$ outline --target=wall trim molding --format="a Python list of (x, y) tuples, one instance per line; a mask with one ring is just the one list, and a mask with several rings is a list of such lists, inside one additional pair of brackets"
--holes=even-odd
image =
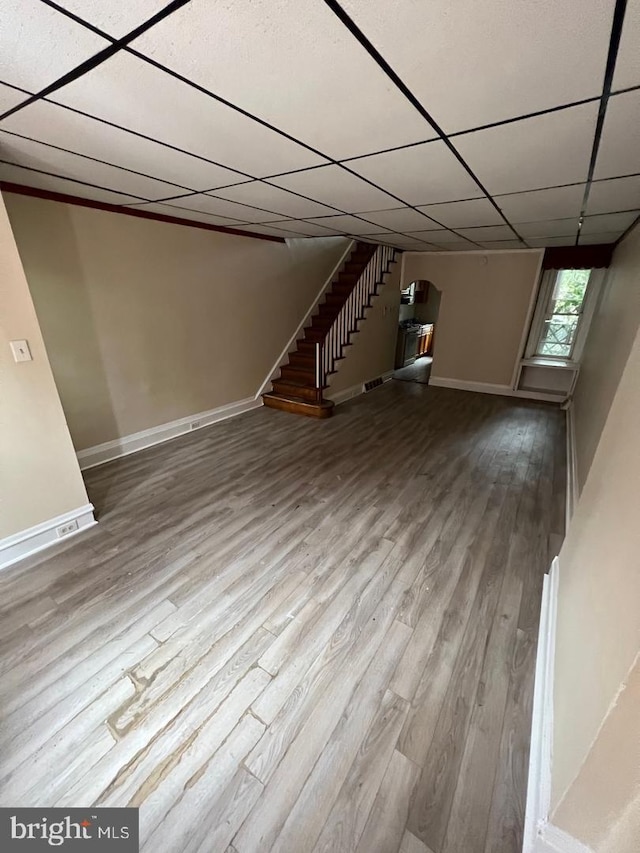
[(554, 706), (554, 679), (557, 621), (557, 609), (559, 578), (559, 559), (555, 556), (548, 574), (544, 575), (536, 660), (530, 754), (523, 843), (523, 853), (593, 853), (590, 849), (569, 834), (550, 823)]
[(288, 358), (313, 312), (324, 295), (333, 282), (335, 277), (355, 247), (356, 239), (351, 239), (328, 277), (320, 288), (300, 322), (273, 365), (256, 394), (257, 398), (270, 389), (271, 383), (282, 366), (287, 362)]
[(542, 828), (548, 821), (551, 799), (552, 744), (553, 732), (553, 693), (559, 564), (557, 556), (553, 561), (548, 574), (544, 575), (536, 658), (530, 754), (524, 833), (523, 852), (533, 853)]
[(454, 389), (509, 396), (513, 396), (513, 391), (509, 385), (504, 385), (462, 380), (431, 375), (429, 381), (429, 385)]
[(575, 431), (575, 414), (573, 401), (570, 401), (566, 408), (566, 449), (567, 471), (565, 525), (565, 531), (567, 530), (578, 500), (578, 486), (577, 457)]
[(156, 445), (193, 431), (262, 406), (262, 399), (257, 395), (202, 412), (165, 423), (94, 446), (77, 451), (77, 457), (82, 471)]
[(593, 853), (592, 849), (564, 831), (552, 824), (548, 823), (545, 827), (543, 833), (538, 842), (538, 847), (535, 848), (535, 853)]
[[(60, 542), (66, 541), (98, 523), (94, 517), (94, 508), (92, 504), (87, 504), (0, 540), (0, 569), (7, 567), (29, 556)], [(77, 528), (64, 536), (59, 536), (56, 528), (73, 522), (77, 522)]]
[[(145, 210), (141, 208), (132, 208), (58, 192), (0, 180), (0, 191), (7, 192), (96, 209), (108, 212), (148, 219), (166, 223), (214, 231), (230, 235), (281, 243), (285, 243), (288, 236), (284, 232), (282, 237), (241, 230), (230, 227), (215, 225), (204, 221), (190, 220)], [(297, 236), (292, 233), (290, 237)]]
[(457, 255), (470, 255), (474, 254), (487, 255), (497, 254), (516, 253), (520, 254), (527, 253), (542, 252), (544, 255), (544, 249), (536, 248), (511, 248), (507, 249), (485, 249), (449, 251), (444, 249), (435, 251), (431, 250), (409, 250), (405, 249), (401, 250), (406, 254), (415, 255), (426, 255), (439, 254), (448, 256)]
[(549, 402), (558, 404), (562, 404), (562, 399), (555, 395), (542, 392), (515, 390), (508, 385), (504, 385), (462, 380), (431, 375), (429, 385), (454, 389), (505, 396), (544, 402)]
[[(364, 393), (364, 383), (378, 377), (372, 377), (368, 379), (336, 393), (335, 395), (331, 396), (329, 387), (326, 397), (337, 405), (339, 405)], [(392, 378), (394, 370), (380, 374), (384, 384)]]
[(512, 378), (512, 389), (516, 388), (521, 359), (522, 361), (526, 350), (534, 315), (540, 292), (540, 288), (542, 280), (542, 269), (545, 250), (540, 248), (540, 255), (538, 264), (530, 297), (518, 351), (518, 356), (515, 363)]

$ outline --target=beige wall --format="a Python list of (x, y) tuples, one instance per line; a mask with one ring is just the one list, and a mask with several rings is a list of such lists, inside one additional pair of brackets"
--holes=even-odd
[(573, 784), (556, 812), (555, 823), (598, 853), (638, 853), (640, 837), (640, 661), (637, 659), (617, 700), (599, 732), (586, 760)]
[(353, 344), (345, 351), (345, 359), (337, 363), (339, 367), (337, 373), (332, 377), (326, 396), (330, 399), (340, 392), (393, 370), (398, 327), (400, 296), (400, 260), (392, 266), (386, 282), (380, 289), (367, 312), (365, 321), (360, 324), (360, 331), (352, 337)]
[(507, 386), (511, 387), (512, 380), (532, 296), (536, 287), (541, 250), (492, 253), (405, 253), (403, 280), (404, 288), (413, 280), (425, 279), (433, 283), (442, 293), (435, 339), (433, 370), (434, 377)]
[(254, 395), (348, 244), (347, 238), (295, 239), (287, 245), (141, 219), (7, 193), (7, 205), (76, 450), (82, 449)]
[[(0, 196), (0, 448), (0, 539), (20, 532), (62, 514), (86, 505), (88, 500), (67, 427), (31, 298), (2, 198)], [(15, 364), (10, 350), (9, 341), (27, 339), (34, 360)]]
[(615, 251), (615, 260), (607, 276), (601, 299), (592, 323), (581, 361), (581, 372), (574, 396), (574, 409), (576, 432), (576, 453), (579, 488), (584, 485), (603, 426), (640, 322), (640, 227), (636, 229)]
[[(555, 809), (579, 773), (603, 721), (640, 647), (640, 525), (637, 520), (640, 503), (640, 332), (637, 332), (596, 449), (591, 466), (559, 557), (560, 566), (554, 697), (553, 805)], [(612, 269), (615, 277), (619, 274), (619, 263), (626, 267), (628, 260), (627, 248), (623, 246), (615, 252)], [(583, 427), (580, 417), (576, 425), (578, 434)]]

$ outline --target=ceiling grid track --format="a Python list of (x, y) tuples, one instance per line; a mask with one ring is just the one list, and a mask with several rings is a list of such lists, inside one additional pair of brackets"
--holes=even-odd
[[(312, 0), (304, 9), (284, 0), (276, 14), (299, 14), (305, 26), (307, 14), (321, 28), (315, 34), (323, 46), (318, 55), (325, 69), (332, 49), (336, 59), (345, 58), (347, 68), (359, 69), (361, 86), (343, 98), (343, 105), (352, 103), (356, 112), (348, 118), (357, 123), (359, 114), (371, 125), (370, 134), (337, 124), (338, 134), (353, 150), (340, 149), (332, 136), (316, 132), (281, 110), (287, 99), (259, 101), (251, 87), (251, 73), (246, 76), (250, 89), (237, 88), (232, 77), (225, 86), (210, 66), (200, 35), (209, 25), (211, 42), (217, 37), (216, 26), (233, 35), (233, 24), (250, 41), (239, 22), (249, 26), (253, 38), (276, 40), (262, 57), (282, 79), (298, 79), (293, 66), (284, 78), (286, 63), (274, 47), (280, 43), (289, 51), (296, 37), (270, 21), (272, 30), (254, 26), (250, 4), (243, 0), (224, 10), (209, 9), (201, 0), (173, 0), (145, 20), (135, 0), (125, 9), (93, 8), (81, 11), (89, 20), (64, 7), (66, 0), (39, 0), (38, 5), (50, 10), (46, 25), (67, 37), (67, 60), (76, 57), (72, 68), (63, 60), (53, 83), (41, 78), (37, 87), (11, 73), (0, 88), (8, 107), (3, 111), (0, 139), (8, 144), (0, 156), (0, 178), (6, 185), (23, 180), (61, 190), (71, 186), (110, 195), (114, 205), (178, 218), (182, 212), (185, 222), (201, 220), (213, 228), (213, 223), (292, 236), (348, 235), (407, 248), (430, 250), (497, 248), (567, 244), (567, 229), (574, 220), (574, 232), (590, 243), (601, 233), (609, 243), (628, 231), (640, 206), (639, 167), (631, 154), (621, 168), (604, 170), (598, 160), (609, 100), (618, 96), (633, 97), (640, 89), (640, 82), (629, 55), (635, 29), (627, 41), (625, 74), (617, 74), (616, 59), (622, 39), (625, 7), (637, 1), (610, 0), (612, 12), (593, 5), (592, 12), (598, 19), (598, 45), (602, 45), (602, 67), (607, 63), (600, 95), (576, 86), (561, 87), (557, 104), (547, 98), (509, 102), (511, 115), (493, 102), (493, 114), (472, 109), (451, 125), (449, 102), (433, 103), (409, 66), (408, 74), (398, 40), (389, 40), (387, 30), (375, 32), (377, 11), (358, 0)], [(574, 168), (563, 183), (559, 169), (543, 169), (552, 180), (522, 186), (496, 179), (496, 164), (489, 161), (488, 173), (483, 151), (514, 139), (512, 133), (498, 137), (482, 135), (516, 126), (516, 140), (529, 133), (529, 123), (571, 115), (568, 126), (588, 108), (599, 106), (586, 180), (576, 180)], [(167, 75), (166, 94), (191, 105), (207, 117), (206, 98), (211, 100), (211, 115), (198, 126), (230, 120), (229, 128), (248, 128), (237, 137), (246, 143), (248, 155), (234, 156), (243, 146), (207, 145), (196, 134), (194, 146), (189, 133), (165, 134), (161, 121), (154, 121), (152, 110), (142, 122), (129, 110), (110, 110), (110, 104), (97, 94), (98, 114), (94, 114), (91, 97), (77, 100), (78, 80), (90, 80), (89, 87), (81, 85), (80, 92), (89, 93), (102, 81), (118, 80), (118, 73), (110, 68), (140, 71), (142, 81), (159, 90), (158, 106), (166, 99), (161, 77)], [(412, 162), (427, 177), (435, 162), (445, 164), (446, 180), (454, 181), (439, 198), (430, 194), (431, 177), (420, 181), (427, 189), (417, 193), (407, 178)], [(446, 40), (446, 18), (440, 16), (440, 0), (428, 8), (409, 12), (409, 21), (434, 22), (436, 37)], [(391, 117), (373, 100), (383, 119), (379, 135), (360, 106), (376, 91), (391, 105)], [(86, 144), (87, 133), (94, 137), (88, 122), (104, 126), (104, 140), (115, 139), (120, 154), (111, 163), (111, 146)], [(51, 111), (67, 111), (55, 123), (72, 128), (77, 136), (54, 135), (39, 118), (51, 116)], [(178, 49), (185, 36), (196, 50), (195, 59), (186, 65)], [(276, 157), (271, 161), (267, 153), (254, 154), (263, 138)], [(303, 66), (308, 80), (317, 80), (328, 94), (323, 77), (308, 77), (313, 63)], [(144, 94), (134, 75), (130, 100)], [(376, 150), (363, 153), (366, 139), (377, 140)], [(495, 75), (497, 66), (485, 50), (489, 73)], [(125, 134), (131, 134), (133, 156), (128, 158)], [(421, 120), (434, 134), (426, 139), (420, 131)], [(397, 157), (403, 157), (398, 181), (394, 176)], [(458, 20), (455, 38), (466, 26), (467, 18)], [(575, 37), (575, 48), (584, 46), (575, 29), (568, 29)], [(207, 184), (203, 177), (209, 163), (213, 170)], [(371, 60), (377, 71), (361, 73)], [(59, 16), (68, 20), (66, 28), (53, 19)], [(565, 25), (564, 11), (558, 10), (559, 22)], [(29, 113), (29, 119), (21, 124), (17, 117)], [(187, 86), (194, 94), (181, 93), (180, 86)], [(519, 26), (523, 12), (512, 15)], [(44, 19), (34, 12), (34, 26)], [(298, 91), (304, 91), (304, 78), (298, 83)], [(18, 101), (10, 92), (26, 96)], [(393, 25), (395, 14), (384, 20)], [(95, 164), (94, 174), (87, 171), (91, 163)], [(144, 158), (145, 146), (153, 156)], [(196, 22), (192, 37), (188, 27)], [(289, 61), (298, 62), (295, 51)], [(328, 112), (329, 127), (334, 117)], [(149, 146), (157, 148), (157, 158)]]
[(598, 155), (606, 113), (611, 92), (627, 3), (627, 0), (616, 0), (613, 16), (609, 46), (602, 90), (588, 171), (575, 242), (578, 245), (589, 199), (590, 191)]

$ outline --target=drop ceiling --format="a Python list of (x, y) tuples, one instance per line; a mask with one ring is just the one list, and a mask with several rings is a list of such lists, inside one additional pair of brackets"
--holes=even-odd
[(173, 0), (3, 0), (0, 30), (0, 181), (134, 209), (281, 238), (347, 234), (408, 249), (461, 250), (568, 245), (616, 241), (640, 214), (640, 0), (485, 0), (396, 0)]

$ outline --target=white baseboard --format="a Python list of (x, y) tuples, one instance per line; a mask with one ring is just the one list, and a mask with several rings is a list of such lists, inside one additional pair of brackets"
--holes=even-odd
[(547, 823), (542, 833), (538, 840), (538, 845), (535, 849), (535, 853), (593, 853), (592, 849), (564, 831), (552, 824)]
[(311, 316), (345, 262), (355, 247), (356, 240), (352, 239), (348, 244), (329, 276), (320, 289), (296, 329), (267, 375), (256, 395), (257, 398), (270, 389), (272, 381), (283, 366), (287, 363), (288, 359)]
[(556, 395), (549, 394), (544, 392), (515, 390), (508, 385), (504, 385), (470, 381), (435, 376), (431, 375), (429, 382), (430, 385), (468, 391), (520, 398), (544, 402), (551, 402), (560, 404), (564, 401)]
[(575, 435), (575, 420), (573, 402), (570, 402), (566, 409), (566, 455), (567, 471), (565, 532), (567, 531), (578, 499), (578, 490), (577, 461)]
[(513, 392), (510, 386), (471, 381), (435, 376), (431, 375), (429, 380), (429, 384), (435, 386), (491, 394), (509, 396), (513, 396)]
[(157, 426), (85, 449), (78, 451), (77, 456), (81, 469), (84, 470), (139, 451), (195, 430), (232, 417), (263, 405), (261, 398), (257, 396), (241, 400)]
[[(332, 395), (330, 387), (324, 397), (330, 400), (336, 405), (339, 405), (364, 393), (364, 385), (366, 381), (372, 381), (368, 379)], [(392, 378), (394, 370), (380, 374), (384, 384)]]
[(529, 768), (524, 831), (523, 853), (591, 853), (590, 849), (567, 833), (550, 823), (553, 734), (553, 720), (554, 710), (553, 697), (559, 575), (559, 564), (557, 556), (553, 561), (549, 573), (544, 577), (536, 661)]
[(537, 649), (529, 767), (524, 835), (524, 853), (533, 853), (541, 829), (548, 821), (551, 798), (551, 773), (553, 722), (553, 691), (558, 579), (558, 559), (555, 557), (548, 574), (544, 576)]
[[(93, 514), (94, 508), (92, 504), (88, 504), (0, 540), (0, 569), (11, 565), (28, 556), (60, 542), (65, 541), (97, 523)], [(62, 525), (77, 524), (75, 529), (63, 536), (59, 536), (57, 530)]]

